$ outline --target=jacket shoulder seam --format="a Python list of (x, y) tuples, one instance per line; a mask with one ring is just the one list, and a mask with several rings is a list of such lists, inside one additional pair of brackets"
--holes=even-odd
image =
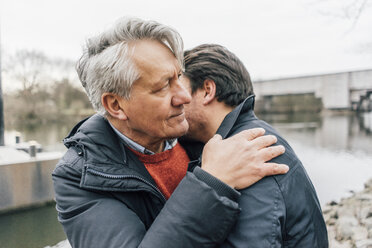
[(60, 169), (58, 168), (68, 167), (75, 171), (76, 173), (81, 174), (83, 174), (81, 173), (83, 172), (79, 171), (79, 169), (75, 166), (77, 163), (81, 158), (77, 157), (74, 161), (70, 163), (71, 162), (63, 162), (59, 164), (58, 165), (53, 172), (53, 175), (60, 176), (60, 175), (55, 174), (56, 170)]
[[(290, 169), (284, 177), (281, 177), (281, 178), (275, 175), (274, 176), (275, 179), (278, 185), (281, 186), (282, 182), (287, 180), (288, 178), (292, 176), (293, 173), (295, 173), (295, 171), (300, 167), (297, 165), (296, 164), (301, 161), (295, 159), (291, 161), (293, 162), (287, 166), (291, 167), (290, 168)], [(291, 166), (292, 165), (294, 166)]]

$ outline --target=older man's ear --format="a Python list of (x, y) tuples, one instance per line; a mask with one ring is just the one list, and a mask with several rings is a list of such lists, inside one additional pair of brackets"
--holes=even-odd
[(102, 94), (101, 98), (101, 102), (103, 106), (110, 115), (112, 117), (116, 119), (122, 120), (126, 120), (129, 118), (128, 117), (125, 113), (124, 106), (124, 102), (125, 100), (121, 97), (115, 94), (106, 92)]
[(214, 99), (216, 94), (216, 85), (214, 81), (209, 79), (205, 79), (207, 80), (204, 80), (203, 88), (204, 92), (203, 105), (207, 105), (211, 103)]

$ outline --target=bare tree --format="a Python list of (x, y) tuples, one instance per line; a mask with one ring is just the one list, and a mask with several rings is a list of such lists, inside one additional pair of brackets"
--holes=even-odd
[[(82, 91), (82, 87), (78, 82), (76, 73), (74, 70), (74, 63), (69, 60), (57, 58), (50, 58), (40, 51), (21, 50), (13, 54), (5, 57), (4, 73), (7, 77), (6, 83), (16, 84), (18, 87), (11, 87), (16, 90), (5, 94), (5, 114), (7, 114), (7, 123), (13, 125), (18, 122), (24, 122), (37, 124), (41, 122), (55, 121), (65, 114), (81, 113), (77, 110), (89, 108), (89, 101)], [(77, 99), (70, 99), (73, 97)]]
[[(361, 21), (363, 16), (370, 15), (372, 14), (370, 10), (372, 9), (372, 0), (305, 0), (307, 6), (316, 11), (317, 13), (329, 18), (333, 18), (343, 20), (345, 24), (345, 31), (344, 35), (351, 35)], [(358, 53), (372, 53), (372, 35), (369, 40), (362, 42), (352, 49)]]
[(48, 63), (48, 59), (42, 52), (25, 50), (21, 50), (16, 52), (13, 56), (10, 56), (6, 64), (6, 72), (12, 79), (13, 83), (17, 83), (21, 85), (22, 91), (32, 93), (38, 86), (42, 82), (44, 74), (47, 72)]
[(60, 80), (61, 78), (65, 78), (77, 85), (77, 76), (74, 68), (74, 64), (71, 60), (58, 58), (52, 58), (39, 51), (31, 50), (23, 50), (16, 51), (14, 54), (5, 56), (4, 61), (4, 73), (10, 81), (9, 83), (17, 84), (17, 87), (12, 87), (19, 89), (24, 92), (33, 93), (38, 90), (39, 87), (43, 86), (47, 87), (54, 82)]
[(354, 29), (361, 17), (372, 4), (372, 0), (321, 0), (323, 1), (317, 0), (313, 0), (309, 2), (309, 3), (317, 8), (318, 12), (323, 15), (332, 17), (340, 19), (347, 20), (351, 23), (349, 30), (350, 31)]

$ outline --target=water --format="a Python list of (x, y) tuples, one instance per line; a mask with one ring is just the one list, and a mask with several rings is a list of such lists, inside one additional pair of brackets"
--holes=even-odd
[(57, 243), (62, 240), (66, 239), (66, 237), (61, 226), (57, 220), (57, 214), (54, 203), (46, 206), (25, 211), (21, 211), (10, 214), (0, 215), (0, 248), (40, 248)]
[[(346, 115), (303, 115), (299, 114), (275, 116), (259, 116), (273, 125), (289, 142), (303, 163), (317, 191), (322, 205), (333, 200), (337, 201), (349, 195), (351, 191), (357, 191), (363, 189), (363, 184), (372, 177), (372, 112), (358, 116), (354, 114)], [(57, 219), (54, 204), (44, 207), (6, 215), (0, 215), (0, 248), (7, 248), (39, 248), (57, 243), (66, 238)], [(22, 131), (24, 141), (35, 139), (44, 146), (45, 150), (51, 151), (56, 150), (61, 151), (65, 150), (61, 142), (73, 125), (73, 123), (67, 124), (58, 124), (43, 126), (30, 130), (25, 127)], [(7, 144), (14, 142), (15, 130), (7, 130), (5, 140)]]
[(65, 138), (74, 125), (80, 120), (72, 120), (70, 121), (66, 121), (59, 123), (49, 123), (38, 126), (37, 127), (24, 125), (19, 129), (6, 128), (4, 138), (6, 145), (15, 145), (15, 136), (20, 133), (21, 135), (21, 142), (26, 142), (31, 140), (35, 140), (43, 146), (43, 151), (64, 151), (66, 150), (62, 142), (63, 138)]
[(262, 116), (271, 124), (285, 137), (303, 163), (317, 191), (320, 201), (322, 205), (333, 200), (338, 201), (343, 197), (349, 196), (354, 191), (363, 190), (364, 184), (367, 180), (372, 178), (372, 113), (366, 113), (360, 116), (354, 114), (350, 115), (328, 115), (324, 116), (314, 115), (276, 116)]

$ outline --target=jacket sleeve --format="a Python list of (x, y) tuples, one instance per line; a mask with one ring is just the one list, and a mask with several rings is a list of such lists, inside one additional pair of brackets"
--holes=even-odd
[(237, 222), (231, 233), (221, 247), (257, 247), (264, 248), (268, 247), (273, 248), (281, 247), (290, 248), (304, 247), (319, 248), (328, 248), (328, 240), (326, 227), (316, 192), (302, 164), (292, 152), (288, 149), (285, 154), (273, 160), (275, 162), (287, 164), (292, 168), (287, 174), (274, 176), (265, 178), (248, 188), (241, 191), (241, 196), (239, 200), (239, 204), (241, 208), (241, 213)]
[[(101, 247), (110, 248), (124, 247), (128, 248), (135, 247), (178, 247), (214, 247), (223, 242), (236, 220), (240, 211), (237, 203), (225, 196), (219, 195), (215, 189), (198, 178), (194, 173), (188, 172), (158, 215), (150, 228), (146, 229), (140, 218), (123, 203), (100, 192), (88, 191), (79, 187), (79, 179), (73, 180), (71, 176), (65, 177), (56, 169), (53, 175), (59, 221), (60, 221), (73, 248)], [(63, 175), (75, 173), (65, 166)]]
[(285, 205), (278, 185), (273, 177), (266, 177), (250, 187), (241, 191), (241, 196), (239, 199), (239, 205), (241, 208), (241, 212), (239, 218), (225, 242), (219, 247), (228, 248), (226, 247), (244, 248), (248, 247), (267, 248), (276, 248), (283, 247), (282, 229), (284, 225), (285, 213)]
[(305, 170), (300, 162), (298, 162), (296, 167), (292, 171), (290, 175), (286, 175), (281, 184), (281, 188), (286, 205), (286, 209), (287, 215), (285, 228), (286, 230), (284, 237), (284, 247), (292, 248), (299, 247), (328, 248), (328, 238), (327, 231), (322, 212), (315, 190)]

